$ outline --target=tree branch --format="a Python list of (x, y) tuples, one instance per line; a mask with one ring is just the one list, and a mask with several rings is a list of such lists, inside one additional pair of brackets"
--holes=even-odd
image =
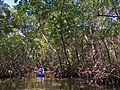
[(114, 17), (112, 18), (118, 17), (120, 20), (120, 16), (117, 12), (115, 5), (113, 3), (114, 10), (115, 8), (115, 14), (117, 15), (110, 15), (100, 14), (98, 10), (98, 15), (97, 16), (110, 17)]
[(110, 17), (116, 18), (114, 17), (120, 17), (120, 16), (112, 15), (102, 15), (98, 14), (98, 16)]

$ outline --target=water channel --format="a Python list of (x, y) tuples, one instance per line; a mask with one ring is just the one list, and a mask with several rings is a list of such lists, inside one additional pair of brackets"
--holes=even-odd
[(120, 90), (120, 88), (113, 88), (115, 87), (111, 88), (95, 87), (84, 84), (83, 85), (79, 79), (73, 79), (75, 78), (70, 79), (66, 78), (68, 79), (56, 79), (52, 77), (52, 74), (48, 73), (47, 73), (43, 83), (40, 82), (36, 79), (34, 74), (31, 74), (31, 76), (23, 78), (19, 78), (5, 79), (0, 80), (0, 90)]

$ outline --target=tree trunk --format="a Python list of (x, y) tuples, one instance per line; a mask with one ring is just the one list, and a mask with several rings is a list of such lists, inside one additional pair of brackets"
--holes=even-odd
[(63, 51), (66, 59), (69, 65), (70, 66), (71, 66), (70, 62), (68, 58), (66, 47), (63, 34), (63, 23), (62, 19), (63, 15), (63, 3), (61, 9), (60, 13), (61, 11), (60, 18), (60, 34), (62, 42), (63, 47)]
[(111, 61), (109, 50), (107, 45), (105, 41), (104, 42), (104, 38), (100, 37), (100, 38), (102, 41), (106, 49), (107, 53), (108, 57), (107, 55), (109, 62), (109, 63), (113, 63)]

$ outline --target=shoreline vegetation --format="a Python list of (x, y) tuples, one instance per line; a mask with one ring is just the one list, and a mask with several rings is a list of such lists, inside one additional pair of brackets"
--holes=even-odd
[(18, 78), (16, 77), (21, 78), (27, 76), (27, 74), (32, 72), (33, 68), (30, 64), (26, 64), (28, 65), (17, 65), (20, 67), (5, 67), (1, 68), (0, 73), (0, 79), (9, 78), (13, 78), (15, 77)]
[(119, 87), (120, 85), (120, 66), (119, 66), (120, 64), (117, 63), (113, 64), (109, 64), (105, 65), (98, 63), (96, 63), (92, 68), (82, 67), (77, 67), (79, 68), (68, 70), (71, 68), (64, 69), (61, 71), (57, 70), (54, 75), (56, 78), (69, 78), (67, 77), (73, 78), (77, 78), (82, 79), (80, 80), (84, 82), (82, 83), (86, 83), (90, 85), (101, 86), (110, 86)]
[[(118, 87), (120, 86), (119, 82), (120, 84), (120, 68), (119, 63), (109, 64), (104, 65), (100, 63), (96, 63), (93, 67), (90, 68), (82, 66), (82, 65), (75, 68), (70, 67), (64, 68), (59, 68), (52, 72), (54, 78), (60, 79), (69, 78), (76, 78), (80, 79), (80, 82), (91, 85), (92, 87), (92, 85), (99, 86), (107, 86)], [(30, 75), (33, 71), (33, 67), (30, 65), (24, 67), (14, 69), (12, 70), (6, 69), (6, 70), (1, 69), (0, 74), (0, 79), (11, 78), (22, 78), (27, 76), (28, 73)], [(48, 72), (47, 74), (49, 74)]]

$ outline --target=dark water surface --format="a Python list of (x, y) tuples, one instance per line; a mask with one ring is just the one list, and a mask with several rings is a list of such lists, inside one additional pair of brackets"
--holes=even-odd
[(48, 72), (46, 76), (44, 79), (44, 83), (42, 83), (36, 79), (34, 74), (33, 74), (29, 77), (24, 78), (20, 79), (21, 78), (10, 79), (0, 80), (0, 90), (120, 90), (120, 88), (115, 89), (114, 87), (112, 88), (94, 87), (87, 85), (82, 84), (80, 80), (78, 79), (64, 79), (58, 80), (60, 79), (54, 79)]

